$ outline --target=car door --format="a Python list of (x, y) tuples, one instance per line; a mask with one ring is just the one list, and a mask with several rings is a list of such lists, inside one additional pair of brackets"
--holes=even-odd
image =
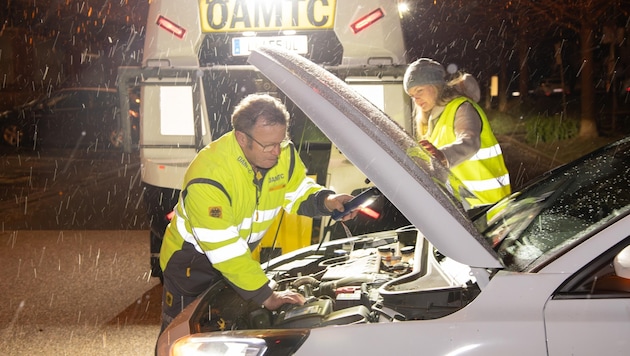
[(64, 90), (55, 94), (45, 102), (40, 118), (38, 120), (38, 137), (41, 145), (45, 146), (64, 147), (74, 147), (82, 144), (85, 138), (85, 122), (91, 102), (85, 92), (76, 90)]
[(106, 148), (119, 147), (122, 143), (122, 133), (120, 129), (119, 116), (117, 109), (118, 97), (116, 92), (103, 90), (94, 90), (89, 93), (91, 98), (92, 105), (89, 109), (85, 122), (88, 141), (93, 144), (98, 148)]
[[(548, 355), (621, 355), (628, 354), (630, 347), (630, 279), (623, 278), (616, 273), (614, 259), (624, 248), (630, 246), (630, 237), (626, 237), (622, 242), (609, 249), (585, 266), (565, 283), (551, 298), (546, 304), (544, 312), (548, 351)], [(627, 232), (619, 232), (627, 236)]]

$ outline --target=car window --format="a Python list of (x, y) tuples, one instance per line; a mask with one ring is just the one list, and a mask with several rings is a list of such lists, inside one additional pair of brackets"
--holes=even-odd
[(45, 105), (51, 109), (92, 109), (101, 110), (111, 108), (115, 108), (117, 104), (117, 95), (115, 92), (94, 90), (79, 90), (75, 91), (67, 91), (61, 92), (47, 100)]
[(101, 91), (96, 91), (89, 93), (92, 97), (92, 101), (95, 108), (103, 109), (114, 108), (118, 105), (118, 97), (116, 93)]
[(580, 299), (587, 298), (591, 299), (602, 298), (630, 298), (630, 271), (628, 263), (628, 256), (630, 252), (630, 236), (622, 242), (610, 249), (590, 263), (565, 283), (559, 289), (554, 295), (553, 299)]
[(504, 265), (509, 270), (520, 271), (533, 270), (551, 261), (575, 244), (591, 236), (605, 225), (630, 213), (630, 192), (627, 188), (630, 184), (630, 140), (626, 139), (577, 161), (573, 165), (562, 167), (552, 173), (550, 178), (532, 186), (527, 190), (500, 203), (475, 222), (476, 226), (481, 228), (486, 239), (494, 246)]
[(64, 91), (46, 101), (46, 106), (51, 109), (82, 109), (90, 107), (90, 98), (87, 92), (77, 91)]

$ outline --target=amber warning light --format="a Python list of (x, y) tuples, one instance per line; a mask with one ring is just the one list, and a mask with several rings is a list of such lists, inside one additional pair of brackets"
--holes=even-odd
[(377, 219), (380, 217), (380, 213), (368, 207), (364, 207), (360, 209), (359, 212), (373, 219)]
[(157, 25), (181, 39), (182, 39), (186, 32), (186, 31), (183, 27), (179, 26), (168, 19), (160, 15), (157, 20)]
[(367, 15), (352, 23), (350, 27), (355, 34), (363, 30), (371, 25), (385, 16), (383, 10), (379, 8), (373, 11)]

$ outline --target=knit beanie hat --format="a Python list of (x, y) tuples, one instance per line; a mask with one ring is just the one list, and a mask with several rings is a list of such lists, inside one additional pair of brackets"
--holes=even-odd
[(440, 84), (445, 85), (445, 77), (446, 73), (444, 68), (440, 63), (428, 58), (420, 58), (408, 66), (403, 79), (404, 90), (408, 92), (410, 88), (420, 85)]

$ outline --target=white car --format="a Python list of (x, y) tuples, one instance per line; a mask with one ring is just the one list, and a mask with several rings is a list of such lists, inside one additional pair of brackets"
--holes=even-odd
[(539, 181), (487, 209), (466, 210), (466, 192), (450, 192), (447, 181), (448, 171), (431, 161), (408, 134), (336, 77), (299, 56), (276, 49), (261, 48), (248, 59), (309, 116), (331, 140), (405, 216), (412, 225), (393, 231), (384, 231), (325, 242), (283, 255), (263, 265), (277, 291), (289, 288), (302, 292), (309, 302), (302, 306), (287, 305), (275, 313), (243, 300), (222, 282), (215, 284), (183, 311), (159, 338), (157, 352), (161, 355), (396, 355), (413, 354), (442, 355), (623, 355), (630, 351), (630, 250), (630, 141), (629, 137), (546, 174)]

